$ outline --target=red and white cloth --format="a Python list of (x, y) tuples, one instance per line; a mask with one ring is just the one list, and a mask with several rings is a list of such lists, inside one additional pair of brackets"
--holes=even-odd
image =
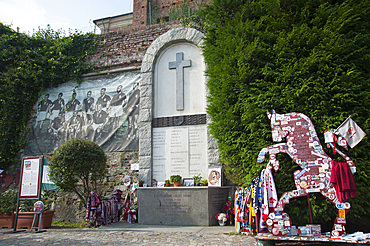
[(264, 171), (263, 170), (264, 173), (263, 178), (264, 176), (263, 183), (263, 202), (262, 217), (264, 221), (266, 221), (269, 214), (277, 204), (278, 199), (275, 185), (273, 177), (271, 171), (271, 169), (268, 165)]

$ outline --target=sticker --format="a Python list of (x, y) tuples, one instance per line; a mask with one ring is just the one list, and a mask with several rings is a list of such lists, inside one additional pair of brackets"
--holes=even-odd
[(284, 226), (290, 226), (290, 221), (284, 221)]
[(307, 181), (301, 181), (300, 186), (304, 189), (309, 188), (307, 187), (311, 187), (310, 186)]
[(278, 221), (278, 225), (281, 226), (285, 225), (284, 224), (284, 222), (285, 221), (282, 220)]
[(297, 175), (294, 176), (294, 179), (298, 179), (300, 177), (309, 170), (305, 168), (304, 169), (300, 171)]
[(289, 215), (287, 213), (283, 213), (282, 218), (283, 216), (283, 220), (289, 220)]
[(281, 211), (276, 211), (274, 212), (276, 216), (281, 216), (282, 215)]
[(339, 232), (337, 231), (332, 231), (332, 235), (335, 237), (339, 236)]
[(342, 231), (342, 225), (335, 224), (334, 228), (336, 232), (337, 231)]
[(344, 209), (344, 204), (342, 203), (337, 203), (336, 205), (337, 209)]
[(267, 225), (270, 226), (274, 223), (273, 222), (271, 219), (268, 219), (266, 222)]
[(319, 180), (319, 175), (312, 175), (311, 178), (313, 180)]
[(338, 212), (338, 217), (341, 218), (345, 218), (345, 216), (346, 214), (344, 209), (339, 209)]
[(317, 189), (307, 189), (305, 190), (309, 193), (320, 192), (320, 189), (316, 188)]
[[(275, 211), (279, 211), (280, 212), (284, 210), (282, 206), (279, 206), (275, 208)], [(276, 218), (277, 218), (277, 217), (276, 216)]]
[(350, 207), (350, 203), (346, 202), (344, 204), (344, 209), (350, 209), (351, 205)]
[(345, 224), (346, 224), (346, 219), (344, 218), (337, 218), (336, 221), (336, 223)]
[(276, 154), (280, 152), (279, 149), (280, 148), (271, 148), (273, 149), (269, 149), (269, 154), (271, 155), (272, 154)]
[(274, 213), (270, 213), (268, 217), (271, 219), (275, 219), (275, 214)]

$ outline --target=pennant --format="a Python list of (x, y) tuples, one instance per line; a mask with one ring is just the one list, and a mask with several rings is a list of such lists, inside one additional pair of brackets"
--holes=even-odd
[(346, 140), (348, 144), (351, 148), (354, 148), (362, 139), (367, 134), (351, 119), (351, 115), (335, 130), (335, 134), (339, 135), (339, 134), (343, 136)]

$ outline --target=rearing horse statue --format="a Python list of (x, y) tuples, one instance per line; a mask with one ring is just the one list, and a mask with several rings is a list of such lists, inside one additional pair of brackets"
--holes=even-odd
[[(274, 142), (281, 142), (270, 146), (266, 147), (261, 150), (256, 163), (262, 163), (265, 159), (265, 155), (269, 153), (269, 161), (268, 166), (271, 166), (276, 172), (279, 168), (279, 162), (276, 158), (276, 154), (281, 153), (287, 153), (301, 169), (294, 172), (294, 177), (296, 190), (286, 192), (282, 195), (273, 211), (269, 216), (266, 222), (268, 230), (273, 234), (279, 236), (285, 235), (290, 231), (291, 223), (289, 216), (283, 212), (285, 204), (288, 204), (290, 199), (297, 197), (304, 196), (310, 193), (319, 192), (330, 201), (338, 207), (338, 214), (330, 236), (335, 237), (345, 234), (346, 215), (351, 205), (347, 202), (343, 203), (339, 201), (335, 190), (330, 180), (332, 166), (334, 161), (324, 152), (321, 144), (311, 120), (305, 115), (301, 113), (278, 114), (273, 110), (271, 114), (267, 111), (267, 116), (271, 121), (272, 137)], [(351, 168), (351, 172), (356, 170), (353, 162), (349, 157), (334, 147), (334, 148), (346, 161)], [(286, 142), (281, 141), (285, 138)]]

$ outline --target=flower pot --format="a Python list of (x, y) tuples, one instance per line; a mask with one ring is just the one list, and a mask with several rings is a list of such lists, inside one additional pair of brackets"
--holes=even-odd
[(0, 214), (0, 228), (13, 228), (14, 226), (14, 214), (10, 215), (2, 214)]
[(170, 184), (165, 184), (166, 187), (170, 187), (172, 185)]
[(179, 187), (180, 186), (180, 182), (174, 182), (174, 187)]
[(206, 183), (201, 184), (204, 186), (205, 186), (209, 185)]
[[(17, 229), (24, 228), (31, 229), (34, 216), (34, 212), (19, 212), (18, 214)], [(42, 225), (42, 229), (51, 227), (52, 220), (54, 212), (55, 211), (47, 211), (42, 213), (42, 222), (41, 227)], [(37, 225), (36, 225), (34, 226), (39, 226)]]

